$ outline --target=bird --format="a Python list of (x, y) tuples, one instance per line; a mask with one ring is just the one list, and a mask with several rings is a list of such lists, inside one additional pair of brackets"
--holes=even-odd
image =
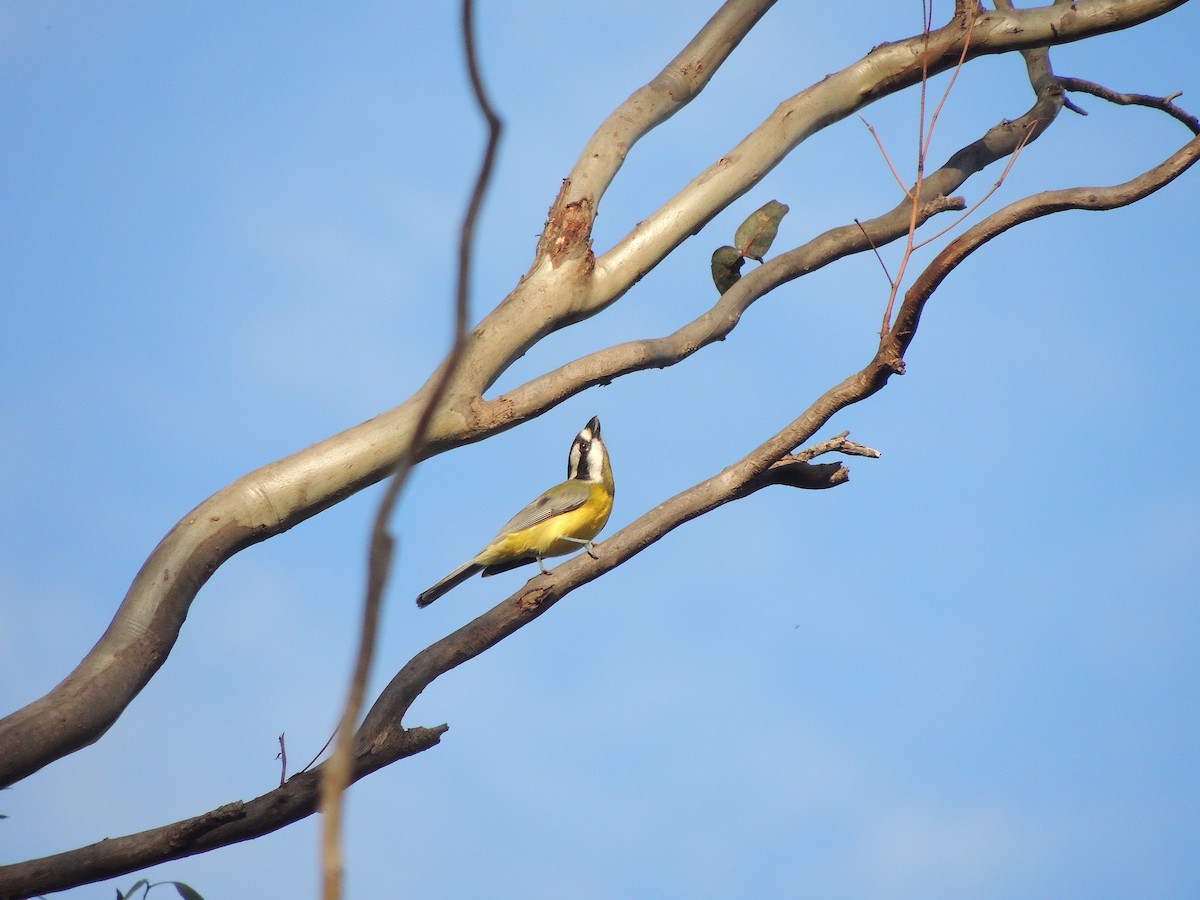
[(422, 608), (479, 572), (485, 578), (535, 561), (545, 574), (544, 558), (568, 554), (582, 547), (594, 558), (593, 541), (608, 521), (613, 505), (615, 487), (609, 455), (601, 436), (599, 417), (592, 417), (575, 438), (569, 451), (567, 480), (547, 490), (516, 514), (478, 554), (419, 595), (415, 603)]

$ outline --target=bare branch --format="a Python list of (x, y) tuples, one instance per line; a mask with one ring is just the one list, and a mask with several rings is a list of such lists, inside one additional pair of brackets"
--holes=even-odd
[(376, 642), (379, 615), (393, 556), (394, 541), (388, 530), (390, 519), (419, 453), (434, 413), (446, 392), (461, 359), (468, 320), (472, 250), (477, 219), (492, 176), (503, 126), (489, 99), (479, 70), (474, 31), (473, 0), (462, 0), (461, 28), (468, 72), (474, 98), (487, 125), (488, 133), (484, 153), (460, 231), (454, 310), (455, 326), (452, 346), (421, 411), (407, 450), (402, 454), (373, 521), (369, 553), (367, 586), (360, 635), (350, 687), (337, 733), (337, 741), (321, 782), (323, 898), (334, 900), (342, 896), (342, 863), (341, 840), (342, 802), (351, 777), (354, 730), (361, 713)]
[(847, 440), (848, 432), (843, 432), (833, 438), (787, 456), (771, 465), (751, 486), (748, 494), (767, 486), (776, 485), (805, 489), (826, 489), (849, 481), (849, 471), (842, 463), (812, 464), (810, 460), (820, 455), (834, 452), (879, 459), (879, 451)]
[(792, 459), (786, 459), (773, 464), (759, 479), (755, 489), (759, 486), (776, 485), (804, 489), (827, 489), (848, 482), (849, 478), (849, 469), (841, 463), (814, 464)]
[(881, 455), (879, 451), (861, 444), (848, 440), (849, 431), (843, 431), (832, 438), (809, 447), (790, 455), (789, 459), (805, 462), (809, 461), (821, 455), (835, 452), (869, 458), (879, 458)]
[[(268, 834), (311, 815), (316, 811), (323, 766), (308, 772), (295, 774), (283, 785), (253, 800), (233, 802), (201, 815), (131, 835), (111, 838), (77, 849), (34, 860), (0, 866), (0, 897), (25, 897), (56, 891), (134, 872), (154, 864), (190, 856)], [(378, 761), (373, 767), (355, 769), (354, 781), (390, 762), (424, 751), (438, 743), (447, 726), (432, 729), (418, 728), (404, 730), (386, 750), (392, 758)]]
[[(436, 375), (412, 397), (394, 409), (288, 457), (251, 472), (201, 503), (166, 535), (143, 565), (109, 628), (75, 670), (48, 694), (0, 721), (0, 785), (9, 784), (98, 739), (160, 667), (172, 649), (193, 598), (214, 571), (236, 552), (288, 529), (391, 473), (415, 435), (419, 416), (436, 384)], [(674, 246), (762, 177), (787, 151), (816, 130), (914, 82), (919, 73), (908, 41), (881, 47), (859, 63), (787, 101), (758, 130), (693, 183), (693, 195), (681, 194), (644, 222), (597, 264), (596, 280), (583, 276), (592, 265), (586, 248), (578, 254), (578, 268), (538, 264), (518, 289), (468, 337), (460, 365), (431, 424), (422, 457), (506, 428), (544, 408), (483, 406), (480, 394), (541, 335), (592, 314), (617, 297)], [(1178, 6), (1183, 0), (1084, 0), (1073, 4), (982, 15), (972, 38), (971, 56), (1070, 41), (1138, 24)], [(771, 262), (781, 261), (753, 288), (762, 292), (801, 273), (802, 267), (833, 258), (813, 244)], [(945, 71), (961, 53), (962, 27), (953, 23), (931, 35), (929, 72)], [(548, 301), (552, 316), (534, 315), (538, 303)], [(764, 266), (736, 286), (732, 293), (769, 268)], [(587, 244), (590, 228), (575, 233), (580, 244)], [(856, 228), (844, 247), (863, 239)], [(688, 336), (703, 335), (712, 329), (697, 328)], [(725, 312), (735, 317), (741, 313), (735, 305)], [(871, 231), (877, 245), (883, 237)]]
[(1200, 118), (1190, 114), (1172, 102), (1182, 95), (1178, 92), (1165, 97), (1159, 97), (1143, 94), (1117, 92), (1090, 81), (1069, 77), (1059, 77), (1058, 81), (1065, 90), (1080, 93), (1087, 93), (1118, 105), (1134, 105), (1157, 109), (1166, 113), (1181, 122), (1195, 134), (1200, 133)]

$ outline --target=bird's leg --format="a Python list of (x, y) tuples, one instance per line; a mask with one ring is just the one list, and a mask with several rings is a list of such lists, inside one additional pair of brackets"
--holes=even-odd
[(599, 557), (595, 554), (593, 549), (594, 545), (593, 541), (564, 536), (560, 539), (579, 544), (584, 548), (589, 556), (593, 559), (598, 559)]

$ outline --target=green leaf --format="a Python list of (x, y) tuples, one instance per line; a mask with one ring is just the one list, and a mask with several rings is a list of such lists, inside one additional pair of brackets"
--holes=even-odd
[(740, 271), (744, 263), (744, 258), (737, 248), (724, 245), (713, 252), (711, 264), (711, 272), (714, 283), (719, 293), (723, 294), (741, 278)]
[(776, 237), (781, 220), (789, 210), (788, 206), (777, 201), (772, 200), (751, 214), (737, 229), (734, 243), (745, 257), (761, 262)]
[(200, 893), (185, 883), (177, 882), (171, 882), (184, 900), (205, 900)]

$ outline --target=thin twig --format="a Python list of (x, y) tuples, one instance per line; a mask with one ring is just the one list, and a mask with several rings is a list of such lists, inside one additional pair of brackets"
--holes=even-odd
[(928, 0), (922, 0), (922, 14), (923, 36), (921, 67), (916, 175), (912, 191), (909, 195), (911, 209), (905, 244), (895, 279), (891, 281), (888, 298), (880, 330), (881, 341), (888, 333), (891, 326), (891, 318), (896, 296), (913, 250), (913, 240), (918, 223), (919, 202), (924, 178), (926, 140), (925, 123), (928, 76), (929, 41), (932, 22), (932, 7)]
[(862, 114), (858, 114), (858, 117), (863, 123), (875, 141), (879, 149), (895, 180), (903, 192), (911, 199), (912, 195), (909, 188), (900, 175), (892, 161), (881, 139), (875, 129), (871, 124)]
[(280, 787), (286, 783), (287, 773), (287, 759), (285, 739), (285, 735), (282, 731), (278, 736), (278, 740), (280, 752), (276, 757), (281, 760)]
[(972, 15), (968, 23), (961, 53), (958, 62), (952, 71), (946, 88), (931, 118), (922, 153), (928, 155), (936, 124), (942, 110), (950, 95), (959, 74), (964, 66), (976, 20), (976, 16)]
[(473, 23), (473, 0), (462, 0), (461, 24), (467, 65), (474, 96), (489, 129), (486, 147), (460, 232), (455, 300), (455, 329), (452, 347), (421, 411), (407, 448), (401, 455), (381, 501), (373, 523), (369, 553), (367, 587), (354, 673), (338, 731), (337, 741), (321, 782), (323, 898), (337, 900), (341, 895), (342, 862), (341, 845), (342, 798), (350, 780), (354, 731), (362, 710), (365, 691), (373, 657), (382, 598), (392, 562), (394, 543), (387, 526), (439, 405), (452, 380), (462, 354), (469, 313), (470, 263), (476, 223), (491, 176), (503, 124), (491, 105), (479, 70)]
[(915, 232), (918, 226), (919, 211), (927, 157), (938, 118), (965, 63), (970, 46), (976, 16), (972, 15), (969, 21), (961, 52), (948, 84), (932, 115), (927, 130), (925, 124), (928, 77), (928, 46), (932, 23), (932, 4), (926, 0), (922, 0), (924, 44), (920, 89), (917, 169), (915, 183), (910, 196), (912, 206), (908, 233), (896, 277), (891, 283), (880, 332), (881, 339), (887, 335), (891, 327), (892, 313), (897, 295), (912, 254), (919, 245), (915, 243)]
[(914, 250), (925, 246), (943, 236), (955, 228), (991, 197), (1001, 186), (1010, 172), (1022, 150), (1036, 129), (1038, 122), (1034, 121), (1029, 125), (1024, 135), (1008, 159), (1000, 176), (988, 191), (975, 203), (961, 213), (952, 223), (935, 234), (915, 245)]
[(806, 462), (819, 456), (835, 452), (878, 459), (881, 455), (878, 450), (848, 440), (849, 431), (844, 431), (827, 440), (815, 444), (789, 455), (788, 458)]
[(311, 760), (303, 768), (299, 770), (301, 773), (306, 772), (312, 767), (323, 754), (337, 736), (337, 729), (336, 727), (324, 744)]
[(873, 240), (858, 218), (854, 218), (853, 221), (863, 235), (877, 259), (890, 285), (896, 284), (891, 277), (888, 269), (880, 253)]

